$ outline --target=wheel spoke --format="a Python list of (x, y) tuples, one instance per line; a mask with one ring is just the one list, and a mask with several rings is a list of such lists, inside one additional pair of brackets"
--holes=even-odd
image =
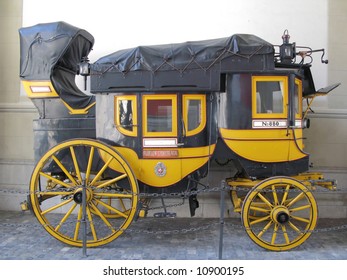
[(274, 201), (274, 205), (278, 205), (279, 203), (278, 202), (278, 198), (275, 186), (273, 184), (271, 188), (272, 188), (273, 197)]
[(128, 194), (114, 193), (98, 192), (99, 193), (94, 193), (94, 196), (101, 197), (106, 197), (123, 198), (129, 198), (129, 199), (133, 197), (133, 195), (132, 194)]
[(95, 185), (95, 181), (96, 183), (97, 181), (101, 176), (106, 169), (109, 165), (113, 159), (111, 156), (110, 158), (104, 165), (101, 169), (93, 179), (91, 183), (90, 184), (91, 186)]
[(109, 210), (125, 218), (129, 217), (128, 216), (122, 212), (115, 208), (100, 200), (96, 199), (94, 200), (98, 202), (98, 204), (100, 204)]
[(119, 202), (121, 205), (123, 210), (126, 211), (127, 210), (124, 203), (122, 197), (121, 199), (120, 197)]
[(269, 213), (270, 210), (268, 209), (263, 208), (254, 206), (250, 206), (250, 210), (256, 211), (260, 212)]
[(302, 222), (307, 223), (307, 224), (311, 222), (311, 220), (309, 219), (304, 218), (296, 216), (291, 215), (291, 218)]
[(270, 220), (266, 226), (261, 230), (257, 236), (259, 237), (257, 238), (261, 238), (264, 233), (268, 230), (273, 223), (271, 220)]
[(44, 215), (52, 211), (65, 205), (69, 203), (74, 199), (72, 198), (69, 199), (58, 204), (50, 208), (46, 209), (46, 210), (41, 212), (41, 215)]
[(308, 205), (304, 205), (296, 208), (291, 208), (290, 211), (293, 212), (304, 210), (312, 207), (311, 204), (306, 204)]
[(94, 154), (95, 147), (91, 147), (88, 161), (88, 165), (87, 166), (85, 183), (87, 186), (89, 182), (89, 178), (90, 176), (91, 170)]
[(80, 227), (82, 216), (82, 207), (80, 207), (79, 210), (77, 218), (76, 227), (75, 225), (74, 240), (76, 241), (78, 237)]
[[(108, 198), (107, 201), (109, 206), (110, 205), (112, 204), (112, 198)], [(109, 210), (108, 208), (108, 213), (106, 214), (110, 214), (111, 212), (110, 208)]]
[(283, 195), (281, 205), (284, 205), (288, 195), (290, 187), (290, 185), (287, 185)]
[(289, 244), (290, 242), (287, 231), (285, 225), (281, 225), (282, 230), (284, 238), (285, 238), (286, 244)]
[(53, 177), (50, 175), (43, 172), (38, 173), (42, 176), (43, 176), (49, 179), (58, 184), (68, 188), (74, 187), (74, 186), (64, 182), (54, 177)]
[(274, 229), (271, 240), (271, 245), (274, 245), (276, 240), (278, 228), (278, 224), (276, 222), (274, 225)]
[(303, 234), (299, 228), (295, 226), (292, 222), (289, 221), (288, 223), (290, 227), (298, 233), (298, 234), (303, 235)]
[(70, 150), (71, 154), (75, 170), (77, 176), (80, 184), (81, 182), (82, 184), (82, 180), (80, 171), (76, 156), (75, 151), (72, 145), (70, 148)]
[(287, 204), (287, 207), (291, 207), (290, 206), (304, 198), (304, 193), (302, 192), (299, 194)]
[(127, 177), (127, 174), (123, 174), (117, 177), (107, 181), (101, 184), (96, 187), (98, 189), (108, 186), (118, 181)]
[(87, 212), (88, 218), (90, 225), (90, 226), (94, 240), (95, 242), (98, 239), (97, 236), (95, 228), (93, 221), (93, 220), (89, 207), (87, 207)]
[(260, 193), (257, 194), (259, 198), (271, 208), (273, 207), (273, 206), (267, 198)]
[(112, 232), (113, 232), (117, 231), (115, 230), (107, 219), (101, 211), (91, 202), (90, 204), (93, 209), (97, 214), (109, 228)]
[(71, 214), (77, 205), (75, 202), (70, 208), (69, 210), (61, 220), (57, 226), (56, 225), (55, 231), (59, 231), (59, 230), (62, 225), (68, 218)]
[(60, 195), (65, 196), (73, 194), (73, 191), (41, 191), (36, 193), (43, 196), (56, 196)]
[(74, 185), (77, 185), (77, 182), (76, 181), (72, 176), (67, 170), (61, 162), (53, 155), (52, 157), (53, 159), (61, 169), (64, 173)]
[(263, 217), (255, 220), (251, 222), (250, 221), (250, 225), (252, 225), (265, 221), (270, 219), (270, 215)]

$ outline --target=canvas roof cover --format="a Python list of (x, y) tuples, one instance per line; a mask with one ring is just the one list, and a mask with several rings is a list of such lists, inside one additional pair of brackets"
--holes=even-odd
[(270, 54), (274, 52), (272, 44), (256, 36), (247, 34), (237, 34), (230, 37), (208, 40), (197, 41), (174, 44), (170, 44), (150, 46), (141, 46), (129, 49), (121, 50), (101, 58), (94, 63), (92, 67), (93, 70), (99, 72), (111, 71), (127, 73), (127, 72), (141, 70), (154, 72), (158, 71), (175, 70), (183, 72), (188, 69), (200, 68), (207, 69), (227, 57), (234, 55), (244, 57), (250, 57), (261, 54)]
[(77, 73), (78, 65), (81, 61), (82, 57), (87, 57), (94, 43), (94, 39), (92, 35), (86, 31), (73, 26), (64, 22), (47, 23), (39, 24), (34, 26), (21, 28), (19, 31), (20, 37), (20, 77), (25, 80), (51, 80), (55, 89), (61, 98), (73, 108), (84, 108), (93, 102), (94, 97), (86, 95), (78, 89), (75, 83), (75, 76)]

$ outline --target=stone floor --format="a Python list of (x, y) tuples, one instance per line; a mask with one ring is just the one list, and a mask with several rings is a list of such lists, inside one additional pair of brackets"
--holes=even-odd
[(101, 247), (95, 248), (89, 248), (85, 251), (81, 248), (71, 247), (57, 240), (46, 232), (30, 212), (18, 212), (0, 211), (0, 259), (7, 260), (116, 260), (217, 260), (221, 257), (224, 259), (247, 260), (347, 260), (347, 226), (333, 230), (325, 230), (332, 227), (347, 224), (346, 219), (320, 219), (317, 228), (320, 231), (312, 233), (311, 237), (300, 246), (290, 251), (280, 252), (267, 251), (254, 243), (247, 235), (244, 229), (240, 225), (240, 219), (225, 219), (223, 231), (223, 242), (222, 250), (219, 249), (220, 239), (220, 226), (219, 219), (209, 218), (146, 218), (132, 223), (129, 230), (112, 242)]

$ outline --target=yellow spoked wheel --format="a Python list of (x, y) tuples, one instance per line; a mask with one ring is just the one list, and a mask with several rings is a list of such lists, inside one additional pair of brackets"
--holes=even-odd
[(242, 221), (247, 233), (254, 242), (260, 246), (269, 250), (277, 251), (290, 250), (302, 244), (310, 236), (316, 225), (317, 221), (318, 211), (316, 202), (312, 194), (308, 188), (300, 182), (288, 177), (273, 177), (259, 183), (249, 192), (244, 201), (242, 209)]
[[(86, 139), (75, 139), (58, 144), (44, 155), (37, 164), (33, 172), (30, 183), (30, 200), (33, 211), (38, 220), (52, 236), (67, 244), (79, 247), (83, 246), (83, 237), (87, 235), (87, 247), (94, 247), (106, 244), (117, 238), (131, 223), (135, 215), (138, 201), (138, 188), (137, 181), (129, 165), (112, 147), (98, 141)], [(83, 219), (83, 203), (82, 199), (84, 188), (86, 195), (86, 219)], [(87, 227), (86, 235), (84, 234), (82, 221), (86, 221)]]

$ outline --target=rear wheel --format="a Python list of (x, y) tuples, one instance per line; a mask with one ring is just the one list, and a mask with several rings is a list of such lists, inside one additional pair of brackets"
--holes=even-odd
[(134, 218), (138, 201), (138, 188), (137, 181), (128, 163), (110, 146), (98, 141), (86, 139), (77, 139), (60, 143), (45, 154), (36, 165), (31, 178), (30, 187), (30, 200), (34, 213), (38, 220), (50, 234), (59, 240), (67, 244), (79, 247), (83, 246), (82, 213), (82, 192), (85, 187), (86, 196), (87, 247), (94, 247), (106, 244), (119, 237), (131, 223)]
[(264, 248), (275, 251), (290, 250), (302, 244), (311, 234), (315, 227), (317, 222), (318, 210), (316, 202), (310, 190), (302, 183), (294, 179), (287, 177), (273, 177), (261, 182), (252, 189), (245, 198), (241, 212), (242, 216), (242, 221), (247, 233), (255, 243)]

